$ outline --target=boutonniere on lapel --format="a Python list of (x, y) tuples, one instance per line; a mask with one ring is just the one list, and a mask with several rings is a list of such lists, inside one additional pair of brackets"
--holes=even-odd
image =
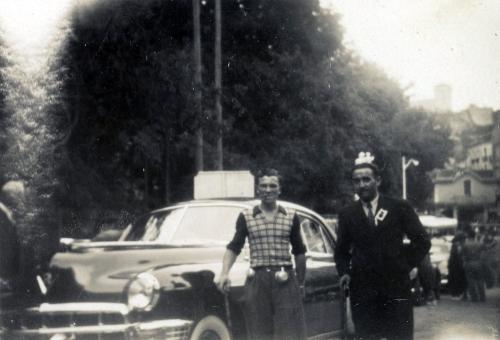
[(377, 213), (375, 217), (375, 225), (378, 225), (378, 222), (382, 222), (386, 217), (388, 215), (388, 211), (384, 209), (380, 209)]

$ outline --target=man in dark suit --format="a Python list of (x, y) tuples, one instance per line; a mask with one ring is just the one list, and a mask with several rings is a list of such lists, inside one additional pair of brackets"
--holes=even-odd
[(5, 293), (11, 291), (13, 287), (13, 281), (19, 273), (20, 267), (20, 245), (16, 229), (15, 218), (17, 208), (21, 205), (21, 200), (24, 199), (24, 185), (19, 181), (9, 181), (0, 189), (0, 231), (1, 235), (0, 240), (0, 292)]
[[(350, 289), (353, 319), (358, 339), (413, 339), (413, 308), (411, 297), (409, 272), (420, 263), (429, 250), (430, 241), (417, 215), (410, 205), (405, 201), (379, 195), (379, 188), (381, 181), (378, 168), (373, 162), (374, 158), (368, 153), (360, 153), (352, 172), (352, 181), (359, 200), (343, 209), (339, 214), (339, 223), (338, 240), (335, 252), (337, 267), (341, 280), (341, 285), (349, 285)], [(403, 242), (406, 237), (410, 242)]]

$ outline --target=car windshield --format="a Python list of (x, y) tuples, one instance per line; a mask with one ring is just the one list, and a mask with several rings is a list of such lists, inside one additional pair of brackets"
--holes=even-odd
[(123, 233), (127, 234), (121, 238), (125, 241), (145, 241), (162, 243), (175, 245), (198, 244), (226, 244), (232, 237), (234, 233), (236, 220), (242, 208), (234, 206), (193, 206), (191, 207), (181, 207), (146, 215), (140, 218), (129, 228)]

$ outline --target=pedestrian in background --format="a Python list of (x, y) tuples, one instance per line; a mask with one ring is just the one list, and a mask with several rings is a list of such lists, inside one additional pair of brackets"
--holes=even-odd
[[(416, 213), (406, 201), (379, 195), (381, 180), (378, 169), (370, 153), (360, 153), (351, 172), (353, 186), (360, 200), (339, 211), (339, 230), (335, 255), (336, 262), (342, 286), (349, 285), (355, 333), (358, 339), (413, 339), (414, 324), (413, 319), (413, 306), (411, 295), (410, 271), (421, 263), (431, 246), (430, 240)], [(409, 241), (408, 245), (403, 242), (405, 236)]]
[(468, 291), (471, 301), (476, 302), (485, 302), (486, 298), (485, 291), (485, 281), (483, 264), (482, 259), (483, 244), (477, 239), (475, 231), (471, 227), (468, 231), (463, 250), (463, 258), (465, 273), (466, 274)]
[(452, 246), (450, 252), (450, 256), (448, 260), (448, 284), (450, 291), (450, 293), (453, 298), (457, 298), (461, 297), (463, 300), (467, 300), (467, 281), (464, 267), (463, 258), (463, 249), (465, 240), (465, 236), (463, 232), (458, 231), (454, 237), (452, 241)]
[[(229, 272), (237, 257), (240, 253), (248, 237), (250, 252), (250, 269), (245, 283), (244, 304), (249, 338), (257, 340), (286, 339), (303, 339), (307, 338), (302, 300), (304, 292), (304, 286), (306, 266), (305, 252), (306, 248), (301, 235), (299, 218), (294, 210), (278, 205), (277, 200), (281, 192), (281, 181), (279, 173), (275, 169), (270, 169), (257, 174), (257, 192), (261, 200), (260, 204), (250, 209), (244, 210), (239, 216), (236, 223), (236, 231), (232, 240), (228, 245), (223, 260), (223, 266), (217, 286), (222, 292), (226, 292), (230, 284)], [(290, 250), (294, 257), (296, 267), (294, 271)]]
[(437, 301), (438, 297), (436, 293), (438, 289), (437, 284), (437, 280), (435, 270), (431, 262), (430, 256), (431, 255), (427, 254), (418, 266), (418, 275), (423, 291), (424, 298), (424, 302), (428, 305), (437, 305)]
[(495, 286), (496, 282), (497, 258), (498, 247), (495, 238), (495, 232), (493, 228), (489, 228), (491, 229), (486, 230), (483, 240), (483, 250), (481, 255), (481, 259), (483, 267), (483, 272), (485, 280), (485, 284), (487, 288), (491, 288)]
[(23, 183), (19, 181), (10, 181), (5, 183), (0, 191), (0, 281), (0, 291), (5, 292), (12, 292), (14, 280), (20, 271), (20, 246), (16, 228), (16, 219), (24, 204), (24, 198), (25, 192)]

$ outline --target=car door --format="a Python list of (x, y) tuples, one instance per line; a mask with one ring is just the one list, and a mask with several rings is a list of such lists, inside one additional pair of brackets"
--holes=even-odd
[(302, 234), (307, 248), (306, 256), (307, 260), (304, 306), (309, 337), (318, 335), (329, 336), (339, 333), (341, 329), (341, 305), (339, 283), (339, 278), (334, 261), (332, 236), (325, 225), (311, 215), (299, 214)]

